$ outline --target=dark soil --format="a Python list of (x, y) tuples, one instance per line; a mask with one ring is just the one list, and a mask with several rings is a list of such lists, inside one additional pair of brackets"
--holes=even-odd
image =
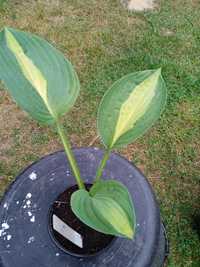
[[(111, 235), (107, 235), (94, 230), (81, 222), (71, 210), (70, 201), (72, 193), (78, 189), (76, 185), (69, 188), (61, 194), (58, 197), (53, 204), (52, 209), (50, 213), (50, 230), (51, 234), (56, 242), (63, 249), (67, 252), (73, 255), (80, 256), (91, 256), (101, 251), (109, 245), (115, 238), (115, 237)], [(76, 231), (82, 236), (83, 240), (83, 248), (78, 247), (70, 241), (66, 239), (56, 231), (53, 228), (52, 223), (52, 219), (54, 213), (58, 217), (69, 226)], [(92, 185), (86, 185), (88, 190)]]

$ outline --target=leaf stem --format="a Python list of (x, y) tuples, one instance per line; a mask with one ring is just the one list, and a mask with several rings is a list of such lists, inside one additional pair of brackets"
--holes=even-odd
[(104, 154), (103, 158), (97, 170), (96, 176), (94, 182), (95, 183), (99, 181), (102, 175), (103, 169), (105, 168), (107, 161), (109, 158), (111, 151), (110, 149), (107, 149)]
[(58, 120), (56, 124), (58, 132), (64, 146), (65, 151), (67, 156), (72, 170), (78, 185), (79, 189), (85, 189), (85, 186), (82, 179), (81, 178), (80, 172), (75, 158), (73, 153), (67, 136), (64, 132), (64, 130), (62, 126)]

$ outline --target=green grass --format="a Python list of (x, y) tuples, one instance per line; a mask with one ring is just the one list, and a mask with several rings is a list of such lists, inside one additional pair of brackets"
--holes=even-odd
[[(89, 144), (96, 134), (95, 123), (97, 108), (101, 98), (111, 84), (125, 74), (139, 70), (162, 67), (163, 75), (166, 81), (168, 89), (168, 101), (165, 113), (155, 127), (133, 145), (121, 152), (136, 163), (149, 178), (156, 192), (161, 208), (162, 215), (166, 225), (170, 241), (170, 255), (167, 266), (176, 267), (200, 267), (199, 231), (200, 211), (200, 147), (199, 143), (200, 121), (200, 62), (199, 58), (200, 46), (200, 2), (193, 0), (189, 1), (177, 0), (161, 1), (160, 9), (153, 12), (139, 13), (131, 13), (122, 8), (119, 1), (109, 0), (83, 0), (55, 1), (51, 0), (25, 1), (13, 1), (2, 3), (0, 10), (0, 27), (7, 25), (36, 33), (49, 40), (68, 56), (75, 66), (81, 81), (82, 93), (74, 109), (65, 117), (64, 122), (72, 139), (72, 143), (80, 146)], [(0, 178), (1, 195), (19, 170), (41, 156), (61, 148), (55, 129), (44, 128), (35, 123), (16, 107), (5, 92), (0, 91)]]

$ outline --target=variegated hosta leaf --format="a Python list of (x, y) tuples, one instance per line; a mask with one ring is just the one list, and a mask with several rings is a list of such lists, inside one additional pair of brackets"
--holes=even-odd
[(64, 56), (46, 41), (34, 35), (10, 28), (6, 28), (0, 32), (0, 80), (2, 80), (18, 105), (30, 114), (34, 118), (40, 122), (48, 124), (54, 123), (59, 117), (69, 110), (74, 103), (79, 93), (79, 80), (70, 62), (64, 58)]
[(98, 129), (101, 137), (106, 147), (110, 148), (123, 146), (130, 143), (143, 134), (146, 130), (150, 128), (154, 122), (158, 119), (163, 109), (166, 102), (166, 96), (167, 96), (165, 84), (163, 78), (162, 78), (160, 69), (156, 70), (149, 70), (130, 74), (125, 76), (113, 84), (113, 85), (104, 96), (99, 108), (98, 117)]
[(73, 193), (71, 199), (71, 203), (72, 209), (76, 216), (84, 223), (94, 229), (102, 233), (125, 237), (132, 238), (134, 233), (135, 227), (135, 214), (133, 205), (132, 200), (126, 187), (120, 183), (116, 181), (112, 180), (106, 181), (100, 181), (92, 186), (90, 193), (82, 189), (77, 191)]

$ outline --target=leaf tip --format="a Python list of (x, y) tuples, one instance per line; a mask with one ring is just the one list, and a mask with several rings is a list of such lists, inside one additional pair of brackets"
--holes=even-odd
[(162, 71), (162, 68), (161, 67), (157, 69), (156, 72), (158, 75), (158, 76), (161, 75)]
[(4, 27), (2, 30), (2, 32), (6, 35), (10, 32), (9, 29), (9, 27)]
[(125, 237), (127, 237), (129, 239), (133, 239), (134, 235), (134, 232), (132, 227), (131, 227), (127, 229), (126, 230), (124, 233)]
[(7, 45), (9, 42), (9, 40), (10, 42), (12, 38), (12, 34), (9, 27), (4, 27), (3, 30), (4, 35)]

